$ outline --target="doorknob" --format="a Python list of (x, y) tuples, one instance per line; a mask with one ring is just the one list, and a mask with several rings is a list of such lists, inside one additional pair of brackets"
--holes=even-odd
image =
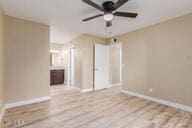
[(96, 69), (95, 67), (95, 71), (98, 71), (97, 67)]

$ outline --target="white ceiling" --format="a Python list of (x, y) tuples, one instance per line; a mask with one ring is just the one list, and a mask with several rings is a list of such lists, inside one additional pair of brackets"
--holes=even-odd
[[(88, 17), (103, 12), (101, 12), (90, 6), (85, 4), (80, 0), (1, 0), (2, 6), (5, 12), (5, 14), (16, 17), (41, 23), (47, 24), (51, 26), (51, 42), (63, 43), (70, 40), (75, 37), (83, 33), (85, 33), (105, 38), (109, 38), (110, 37), (128, 32), (154, 24), (176, 17), (187, 14), (192, 12), (192, 0), (131, 0), (119, 9), (117, 10), (120, 11), (136, 12), (140, 14), (136, 19), (132, 19), (119, 17), (115, 17), (113, 21), (113, 26), (109, 30), (105, 31), (105, 22), (100, 18), (87, 22), (82, 22), (81, 20)], [(101, 5), (105, 0), (92, 0)]]

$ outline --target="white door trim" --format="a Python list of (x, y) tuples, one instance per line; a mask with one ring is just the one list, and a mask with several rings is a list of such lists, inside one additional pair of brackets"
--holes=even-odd
[[(67, 81), (67, 85), (70, 86), (71, 86), (71, 48), (72, 50), (73, 48), (75, 53), (75, 48), (73, 45), (69, 47), (68, 50), (68, 51), (67, 66), (68, 64), (67, 68), (68, 66), (67, 70), (68, 68), (68, 72), (67, 75), (68, 73)], [(74, 74), (73, 72), (74, 76), (73, 75), (74, 79), (73, 77), (74, 80), (74, 84), (75, 84), (75, 58), (74, 59), (74, 67), (73, 65), (74, 69)], [(75, 55), (75, 54), (74, 52), (74, 57)], [(74, 86), (75, 85), (73, 85), (73, 86)]]

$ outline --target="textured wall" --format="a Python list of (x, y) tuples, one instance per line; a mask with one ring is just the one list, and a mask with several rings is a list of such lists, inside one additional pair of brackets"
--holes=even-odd
[(5, 21), (4, 19), (5, 27), (5, 83), (5, 99), (6, 103), (14, 102), (47, 96), (49, 95), (49, 82), (50, 78), (49, 73), (49, 67), (50, 57), (49, 53), (50, 43), (49, 41), (50, 37), (49, 26), (44, 25), (32, 22), (11, 17), (5, 15)]
[[(118, 36), (118, 40), (122, 42), (123, 54), (122, 52), (123, 60), (123, 89), (142, 94), (151, 96), (162, 99), (179, 103), (186, 105), (192, 106), (192, 78), (191, 80), (192, 72), (192, 14), (184, 16), (162, 23), (133, 32), (124, 35)], [(153, 92), (149, 93), (149, 88), (153, 88)]]

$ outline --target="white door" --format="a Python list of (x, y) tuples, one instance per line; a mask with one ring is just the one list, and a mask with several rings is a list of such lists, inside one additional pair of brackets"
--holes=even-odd
[(95, 47), (95, 52), (94, 71), (95, 69), (94, 74), (94, 89), (96, 90), (105, 89), (103, 88), (108, 88), (109, 84), (109, 50), (108, 46), (102, 45), (100, 45), (96, 44)]
[(74, 47), (71, 47), (69, 50), (69, 85), (74, 86), (75, 82), (74, 83), (75, 79), (74, 77), (75, 75), (75, 51)]

